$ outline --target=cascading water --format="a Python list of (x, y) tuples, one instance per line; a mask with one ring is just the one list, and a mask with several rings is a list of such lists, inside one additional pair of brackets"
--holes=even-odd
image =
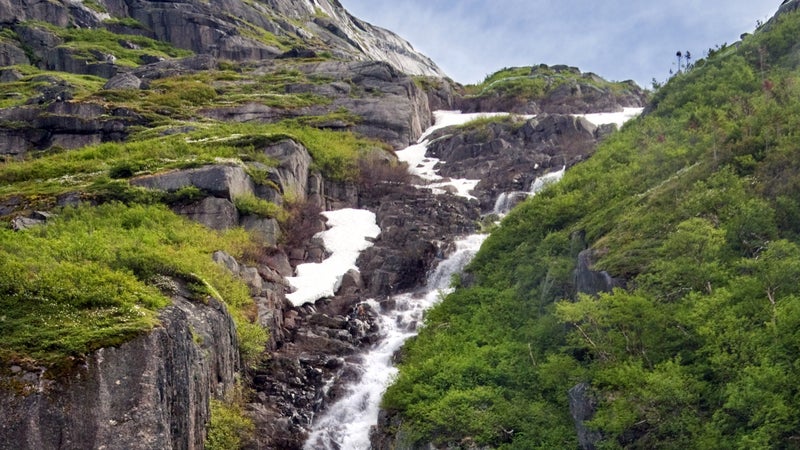
[[(357, 366), (361, 374), (360, 381), (348, 387), (344, 396), (329, 407), (326, 413), (316, 420), (304, 448), (308, 450), (365, 450), (370, 448), (369, 438), (371, 427), (377, 424), (381, 397), (397, 372), (392, 363), (392, 356), (408, 338), (416, 335), (418, 326), (422, 321), (424, 312), (438, 302), (449, 290), (450, 278), (461, 271), (472, 258), (487, 235), (471, 235), (456, 242), (457, 251), (439, 264), (435, 272), (430, 275), (423, 290), (419, 293), (397, 295), (393, 298), (395, 305), (394, 309), (382, 312), (380, 319), (382, 340), (363, 355)], [(469, 191), (474, 188), (479, 180), (442, 180), (435, 169), (438, 160), (427, 156), (428, 138), (432, 132), (444, 126), (462, 124), (488, 114), (462, 114), (450, 111), (436, 111), (436, 123), (424, 133), (417, 144), (397, 153), (399, 160), (409, 163), (409, 172), (430, 184), (419, 187), (429, 188), (435, 193), (444, 193), (448, 187), (457, 194), (471, 199)], [(503, 215), (521, 199), (536, 194), (549, 184), (559, 181), (565, 172), (566, 165), (560, 170), (546, 174), (534, 180), (528, 192), (512, 192), (501, 195), (495, 205), (495, 213)], [(641, 110), (626, 109), (624, 113), (585, 115), (596, 124), (614, 121), (619, 125), (638, 114)], [(373, 304), (376, 310), (380, 310), (379, 305)]]
[(559, 170), (554, 172), (548, 173), (540, 177), (537, 177), (532, 183), (529, 192), (532, 196), (540, 192), (546, 187), (551, 184), (558, 182), (562, 178), (564, 174), (566, 169), (566, 165)]
[(402, 345), (404, 341), (416, 334), (424, 312), (438, 302), (450, 289), (450, 280), (453, 275), (461, 272), (480, 247), (486, 235), (471, 235), (456, 242), (457, 250), (448, 258), (440, 263), (427, 280), (425, 287), (421, 293), (403, 294), (393, 297), (396, 306), (393, 310), (382, 313), (380, 323), (382, 337), (380, 343), (364, 354), (360, 363), (361, 378), (359, 382), (349, 387), (345, 396), (331, 405), (326, 413), (316, 421), (309, 438), (304, 447), (307, 450), (365, 450), (370, 448), (369, 436), (371, 427), (377, 424), (380, 400), (397, 369), (392, 366), (392, 356)]
[(551, 184), (559, 181), (563, 176), (566, 169), (566, 165), (557, 171), (548, 173), (535, 179), (531, 184), (529, 191), (514, 191), (502, 193), (498, 197), (494, 205), (493, 214), (503, 217), (515, 206), (526, 198), (535, 195), (540, 192), (546, 187)]

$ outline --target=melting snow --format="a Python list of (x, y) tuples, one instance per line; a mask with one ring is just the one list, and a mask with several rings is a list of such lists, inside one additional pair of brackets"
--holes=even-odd
[(399, 160), (408, 163), (410, 173), (430, 183), (426, 185), (417, 187), (431, 188), (435, 194), (450, 192), (456, 195), (471, 199), (476, 198), (469, 193), (481, 180), (457, 179), (446, 179), (439, 175), (435, 169), (436, 165), (441, 162), (439, 159), (425, 156), (430, 142), (427, 138), (435, 131), (450, 126), (461, 125), (480, 118), (510, 115), (506, 113), (477, 113), (463, 114), (459, 111), (434, 111), (435, 124), (427, 129), (419, 139), (417, 144), (412, 145), (396, 153)]
[(297, 266), (296, 276), (288, 278), (289, 283), (297, 290), (286, 296), (295, 306), (300, 306), (306, 303), (311, 303), (321, 298), (333, 296), (340, 285), (344, 274), (351, 269), (357, 270), (356, 261), (361, 251), (373, 245), (367, 238), (376, 238), (380, 233), (380, 229), (376, 224), (375, 214), (369, 211), (354, 209), (344, 209), (322, 213), (328, 220), (329, 229), (315, 235), (322, 239), (325, 247), (332, 255), (320, 263), (308, 263)]
[[(419, 187), (432, 189), (434, 193), (439, 194), (450, 192), (456, 195), (468, 198), (476, 198), (469, 193), (477, 186), (480, 180), (459, 179), (446, 179), (439, 175), (435, 168), (437, 164), (445, 163), (436, 158), (426, 156), (427, 149), (430, 143), (428, 139), (433, 132), (446, 127), (461, 125), (478, 119), (490, 117), (506, 116), (510, 113), (473, 113), (463, 114), (459, 111), (434, 111), (435, 124), (427, 129), (419, 139), (417, 144), (412, 145), (396, 153), (399, 160), (408, 163), (410, 173), (429, 183)], [(644, 108), (624, 108), (623, 112), (582, 114), (573, 116), (585, 118), (595, 125), (614, 124), (620, 127), (627, 121), (640, 115)], [(564, 174), (563, 170), (546, 175), (536, 182), (557, 181)], [(536, 117), (535, 115), (524, 115), (523, 118), (528, 119)], [(554, 180), (547, 177), (556, 177)]]
[(576, 116), (585, 118), (596, 126), (599, 126), (607, 124), (616, 124), (619, 129), (625, 122), (639, 116), (642, 112), (644, 108), (623, 108), (623, 112), (601, 113), (596, 113), (576, 115)]

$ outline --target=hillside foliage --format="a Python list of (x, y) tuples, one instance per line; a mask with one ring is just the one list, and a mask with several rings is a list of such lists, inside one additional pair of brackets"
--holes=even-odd
[[(597, 448), (796, 448), (800, 439), (800, 366), (800, 283), (800, 135), (800, 75), (796, 42), (800, 13), (783, 15), (770, 29), (756, 32), (731, 51), (717, 52), (674, 78), (656, 93), (648, 113), (609, 138), (590, 159), (568, 171), (561, 182), (517, 207), (488, 239), (470, 267), (476, 283), (460, 287), (429, 314), (421, 334), (404, 348), (399, 376), (385, 397), (383, 407), (403, 418), (398, 433), (411, 445), (472, 443), (497, 449), (574, 448), (578, 445), (568, 391), (580, 383), (588, 385), (596, 410), (587, 426), (598, 434)], [(578, 253), (588, 248), (594, 256), (594, 270), (605, 270), (619, 281), (619, 287), (594, 297), (576, 292), (574, 274)]]
[(163, 206), (125, 205), (118, 203), (108, 203), (97, 207), (66, 208), (46, 225), (18, 232), (0, 228), (0, 333), (3, 337), (0, 361), (60, 366), (92, 350), (123, 343), (158, 324), (157, 311), (170, 304), (169, 297), (175, 294), (179, 282), (188, 285), (194, 301), (206, 302), (210, 295), (226, 303), (237, 324), (243, 356), (249, 363), (260, 354), (267, 337), (263, 329), (252, 322), (253, 301), (245, 284), (211, 259), (213, 251), (223, 250), (240, 257), (252, 244), (244, 230), (234, 230), (221, 235), (176, 215)]

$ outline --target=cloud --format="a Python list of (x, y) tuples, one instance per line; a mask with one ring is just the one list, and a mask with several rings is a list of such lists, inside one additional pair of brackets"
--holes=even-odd
[(414, 47), (432, 58), (455, 80), (464, 83), (478, 82), (486, 75), (504, 67), (521, 65), (548, 64), (569, 64), (614, 80), (633, 79), (642, 85), (648, 85), (652, 78), (665, 79), (674, 63), (675, 52), (689, 50), (698, 58), (704, 55), (706, 50), (718, 44), (735, 42), (741, 33), (752, 31), (758, 20), (765, 20), (777, 10), (778, 3), (767, 5), (749, 0), (709, 1), (685, 0), (664, 0), (657, 2), (642, 2), (638, 0), (608, 0), (603, 2), (579, 0), (409, 0), (401, 2), (385, 0), (340, 0), (354, 15), (395, 32), (411, 42)]

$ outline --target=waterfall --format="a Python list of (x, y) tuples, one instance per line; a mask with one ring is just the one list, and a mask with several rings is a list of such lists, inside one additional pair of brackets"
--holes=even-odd
[(551, 172), (544, 175), (535, 179), (531, 185), (529, 192), (532, 196), (540, 192), (546, 187), (551, 184), (558, 182), (562, 178), (564, 174), (566, 169), (566, 165), (559, 170), (555, 172)]
[[(450, 280), (453, 275), (461, 272), (480, 247), (487, 235), (471, 235), (456, 242), (456, 251), (448, 258), (442, 261), (428, 278), (424, 289), (418, 293), (398, 295), (392, 298), (397, 305), (393, 310), (382, 312), (380, 317), (381, 341), (365, 353), (357, 364), (361, 376), (359, 381), (348, 388), (344, 396), (330, 406), (325, 414), (315, 421), (309, 438), (303, 449), (308, 450), (365, 450), (370, 448), (369, 436), (371, 427), (377, 424), (381, 397), (397, 372), (392, 363), (392, 356), (402, 345), (405, 340), (415, 335), (422, 321), (424, 312), (435, 304), (450, 291)], [(381, 309), (375, 303), (376, 310)]]

